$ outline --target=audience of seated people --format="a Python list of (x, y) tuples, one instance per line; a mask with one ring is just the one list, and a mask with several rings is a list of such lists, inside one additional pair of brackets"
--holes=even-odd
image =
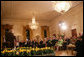
[(77, 54), (75, 55), (79, 56), (83, 56), (83, 33), (82, 36), (79, 32), (79, 38), (78, 36), (77, 40), (75, 44), (76, 48), (75, 50), (77, 51)]
[[(38, 42), (36, 40), (31, 41), (31, 40), (28, 40), (27, 43), (26, 42), (19, 42), (19, 45), (20, 47), (39, 47), (39, 48), (46, 47), (46, 44), (48, 47), (54, 46), (57, 40), (56, 39), (50, 40), (49, 38), (46, 42), (43, 42), (43, 40), (42, 40)], [(26, 44), (25, 44), (26, 43)]]
[[(83, 33), (82, 35), (80, 34), (79, 33), (80, 36), (79, 37), (75, 37), (75, 36), (71, 38), (67, 37), (60, 37), (60, 38), (55, 36), (48, 38), (46, 38), (43, 40), (38, 41), (34, 40), (29, 40), (25, 42), (19, 42), (19, 45), (15, 45), (18, 47), (31, 47), (36, 48), (34, 47), (42, 48), (47, 46), (48, 47), (55, 47), (56, 43), (58, 46), (59, 48), (59, 45), (63, 45), (62, 46), (65, 51), (68, 44), (69, 45), (71, 42), (73, 44), (74, 41), (76, 47), (75, 51), (77, 51), (77, 55), (80, 56), (78, 55), (83, 55), (83, 43), (82, 39), (83, 37)], [(57, 44), (58, 42), (60, 44)], [(62, 39), (62, 43), (61, 41)]]

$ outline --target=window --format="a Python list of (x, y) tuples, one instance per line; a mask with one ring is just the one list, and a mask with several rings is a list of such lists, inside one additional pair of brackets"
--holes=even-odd
[(41, 34), (42, 38), (44, 38), (49, 37), (50, 33), (49, 35), (49, 27), (47, 26), (41, 26)]
[(27, 28), (26, 33), (27, 39), (30, 40), (30, 32)]
[(44, 38), (48, 37), (47, 36), (47, 32), (48, 31), (44, 30)]

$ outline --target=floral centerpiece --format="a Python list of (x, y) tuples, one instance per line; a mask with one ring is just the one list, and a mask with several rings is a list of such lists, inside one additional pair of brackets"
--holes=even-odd
[(21, 48), (16, 48), (16, 50), (6, 49), (2, 51), (1, 50), (1, 55), (4, 56), (35, 56), (39, 55), (37, 56), (41, 55), (41, 56), (45, 54), (48, 54), (53, 53), (54, 55), (54, 51), (51, 49), (49, 48), (51, 47), (38, 48), (39, 47), (34, 48), (28, 47), (19, 47)]

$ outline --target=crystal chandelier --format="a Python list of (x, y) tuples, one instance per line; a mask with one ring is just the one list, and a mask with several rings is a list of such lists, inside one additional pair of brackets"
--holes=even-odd
[(33, 29), (34, 30), (38, 28), (38, 23), (36, 23), (35, 18), (34, 16), (32, 19), (32, 23), (29, 24), (31, 29)]
[(69, 1), (52, 1), (54, 4), (54, 8), (57, 12), (62, 13), (67, 12), (71, 7), (71, 2)]

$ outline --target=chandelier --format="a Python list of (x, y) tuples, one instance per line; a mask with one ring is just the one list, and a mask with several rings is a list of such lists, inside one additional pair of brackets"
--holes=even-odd
[(71, 7), (71, 2), (69, 1), (52, 1), (54, 4), (54, 8), (57, 12), (62, 13), (67, 12)]
[(32, 19), (32, 23), (29, 24), (30, 28), (34, 30), (38, 28), (38, 23), (36, 23), (35, 18), (34, 16)]

